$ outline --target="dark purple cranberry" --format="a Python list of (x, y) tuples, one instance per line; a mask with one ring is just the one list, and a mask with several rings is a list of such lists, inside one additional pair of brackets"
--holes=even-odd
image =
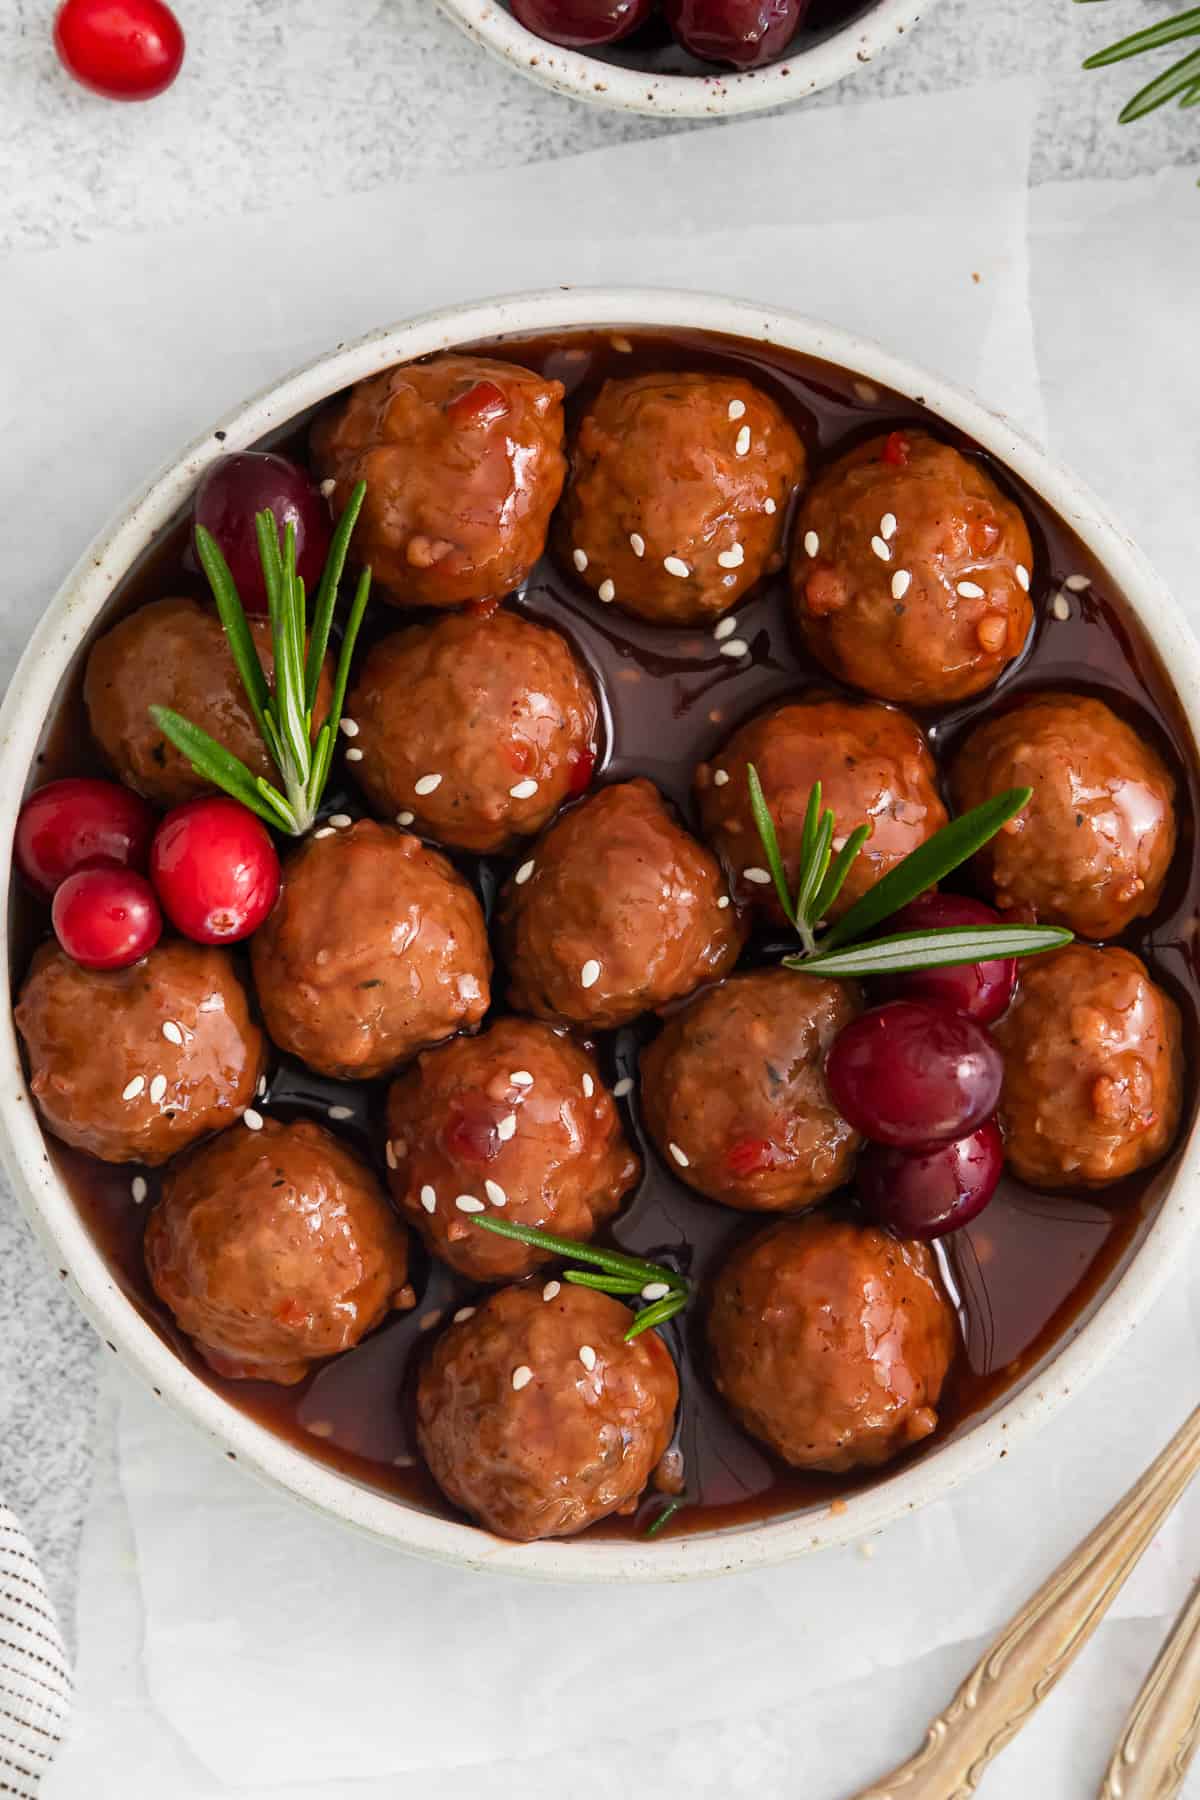
[(906, 1149), (922, 1148), (958, 1138), (974, 1130), (993, 1112), (999, 1095), (1003, 1068), (1001, 1054), (985, 1030), (964, 1016), (921, 1003), (897, 1001), (866, 1012), (846, 1026), (832, 1045), (827, 1061), (827, 1079), (836, 1106), (850, 1123), (874, 1141)]
[(740, 70), (758, 67), (785, 53), (808, 8), (809, 0), (666, 0), (665, 11), (668, 24), (683, 47), (702, 60), (731, 64)]
[(258, 548), (256, 514), (270, 509), (276, 519), (281, 540), (288, 522), (295, 528), (298, 571), (310, 594), (316, 591), (328, 553), (332, 533), (328, 506), (303, 469), (286, 458), (268, 453), (244, 452), (218, 458), (201, 480), (193, 510), (196, 524), (204, 527), (216, 540), (228, 564), (243, 605), (251, 612), (266, 613), (267, 599)]
[[(999, 1018), (1009, 1005), (1016, 983), (1016, 960), (1007, 958), (976, 963), (921, 970), (893, 977), (880, 987), (889, 997), (908, 999), (945, 1007), (987, 1025)], [(886, 923), (887, 933), (997, 924), (1002, 922), (998, 913), (978, 900), (951, 894), (923, 894)]]
[(627, 36), (647, 21), (653, 9), (653, 0), (511, 0), (511, 10), (518, 21), (537, 36), (564, 47), (584, 50), (613, 43)]
[(995, 1120), (988, 1120), (970, 1135), (924, 1150), (906, 1151), (879, 1144), (868, 1145), (857, 1164), (857, 1189), (863, 1208), (872, 1219), (904, 1238), (935, 1239), (966, 1224), (980, 1213), (993, 1196), (1003, 1168), (1003, 1142)]

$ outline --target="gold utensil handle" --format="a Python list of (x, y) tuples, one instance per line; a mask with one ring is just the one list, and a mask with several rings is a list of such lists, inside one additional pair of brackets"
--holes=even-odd
[(1129, 1714), (1099, 1793), (1099, 1800), (1171, 1800), (1180, 1793), (1189, 1765), (1200, 1743), (1200, 1585), (1179, 1616)]
[(969, 1800), (992, 1758), (1012, 1739), (1065, 1672), (1095, 1629), (1162, 1522), (1200, 1465), (1200, 1411), (1199, 1407), (1131, 1490), (1015, 1616), (965, 1680), (947, 1710), (932, 1722), (925, 1744), (909, 1761), (856, 1796), (853, 1800)]

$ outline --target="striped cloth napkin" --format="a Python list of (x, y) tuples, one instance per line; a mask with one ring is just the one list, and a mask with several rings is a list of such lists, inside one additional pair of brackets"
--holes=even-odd
[(72, 1697), (72, 1678), (58, 1622), (30, 1541), (12, 1511), (0, 1500), (0, 1794), (20, 1800), (36, 1800), (40, 1782), (54, 1758), (63, 1737)]

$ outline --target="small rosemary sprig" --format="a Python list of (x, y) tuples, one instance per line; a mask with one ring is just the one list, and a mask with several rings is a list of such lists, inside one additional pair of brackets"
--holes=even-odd
[(196, 526), (195, 542), (240, 677), (265, 746), (282, 779), (283, 792), (261, 776), (254, 775), (242, 761), (203, 730), (169, 708), (154, 704), (148, 709), (156, 726), (190, 761), (195, 772), (238, 800), (274, 828), (301, 837), (314, 825), (330, 769), (353, 652), (370, 593), (371, 569), (361, 573), (342, 639), (330, 708), (313, 741), (313, 714), (349, 544), (367, 489), (360, 481), (338, 523), (319, 586), (310, 629), (304, 580), (297, 574), (295, 528), (288, 522), (281, 546), (278, 523), (269, 509), (256, 515), (259, 555), (266, 587), (274, 664), (274, 690), (267, 681), (236, 585), (216, 540), (202, 526)]
[(931, 888), (974, 855), (1027, 804), (1033, 794), (1030, 788), (1009, 789), (947, 824), (868, 889), (837, 922), (817, 935), (820, 923), (840, 893), (870, 830), (865, 825), (855, 828), (835, 857), (831, 849), (837, 825), (832, 810), (823, 808), (821, 782), (813, 784), (802, 831), (796, 894), (792, 898), (776, 832), (756, 768), (749, 764), (747, 774), (752, 812), (781, 908), (802, 941), (802, 953), (783, 958), (785, 967), (826, 976), (849, 978), (1044, 953), (1071, 942), (1073, 933), (1060, 927), (1004, 924), (934, 929), (856, 941)]
[[(1118, 116), (1121, 124), (1133, 122), (1176, 98), (1182, 109), (1200, 105), (1200, 49), (1196, 49), (1169, 67), (1139, 90), (1125, 105)], [(1109, 66), (1157, 49), (1184, 38), (1200, 35), (1200, 7), (1192, 7), (1179, 14), (1136, 32), (1087, 58), (1082, 66), (1089, 70)], [(1095, 0), (1076, 0), (1076, 4), (1091, 4)]]
[(578, 1269), (565, 1269), (562, 1276), (567, 1282), (619, 1297), (633, 1298), (639, 1295), (650, 1300), (623, 1336), (630, 1343), (645, 1331), (668, 1322), (687, 1306), (692, 1291), (686, 1277), (667, 1267), (595, 1245), (561, 1237), (505, 1220), (475, 1217), (470, 1222), (477, 1227), (559, 1256), (592, 1265), (599, 1273)]

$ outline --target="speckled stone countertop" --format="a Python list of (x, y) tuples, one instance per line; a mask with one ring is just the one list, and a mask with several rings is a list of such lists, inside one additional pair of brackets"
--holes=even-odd
[[(0, 253), (18, 253), (229, 214), (323, 199), (405, 178), (565, 156), (668, 130), (721, 129), (719, 125), (675, 126), (576, 105), (538, 89), (477, 51), (425, 0), (176, 0), (191, 36), (188, 64), (174, 91), (152, 107), (117, 107), (91, 98), (65, 81), (49, 47), (53, 0), (9, 0), (0, 10)], [(803, 103), (816, 108), (877, 96), (939, 90), (1006, 73), (1042, 72), (1044, 81), (1033, 164), (1035, 182), (1089, 175), (1122, 177), (1200, 159), (1200, 122), (1196, 114), (1161, 113), (1129, 129), (1115, 124), (1121, 102), (1148, 76), (1133, 67), (1085, 75), (1078, 66), (1086, 52), (1165, 13), (1159, 0), (1113, 0), (1082, 8), (1066, 0), (940, 0), (917, 33), (857, 79)], [(97, 1346), (93, 1334), (59, 1288), (8, 1193), (0, 1188), (0, 1492), (27, 1524), (69, 1632), (78, 1532), (88, 1487)], [(20, 418), (11, 374), (0, 360), (0, 421)]]

